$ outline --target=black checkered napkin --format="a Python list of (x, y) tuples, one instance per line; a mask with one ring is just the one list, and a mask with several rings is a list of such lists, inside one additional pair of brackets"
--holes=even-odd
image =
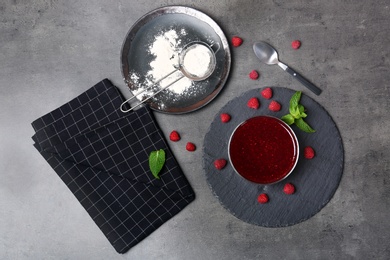
[[(194, 193), (167, 145), (162, 133), (148, 107), (143, 107), (130, 113), (123, 114), (119, 108), (124, 99), (110, 81), (105, 79), (64, 105), (34, 121), (32, 125), (36, 132), (33, 137), (34, 145), (76, 197), (110, 242), (119, 253), (125, 252), (155, 230), (165, 222), (178, 213), (195, 198)], [(148, 159), (150, 152), (159, 149), (164, 149), (166, 153), (166, 161), (159, 179), (155, 179), (149, 169)]]

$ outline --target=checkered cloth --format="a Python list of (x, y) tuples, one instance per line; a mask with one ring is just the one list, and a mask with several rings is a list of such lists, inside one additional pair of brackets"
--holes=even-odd
[[(165, 222), (178, 213), (195, 198), (194, 193), (167, 145), (162, 133), (157, 124), (150, 109), (146, 106), (130, 113), (123, 113), (118, 109), (124, 100), (117, 89), (109, 80), (105, 79), (64, 105), (34, 121), (32, 125), (36, 133), (33, 137), (35, 147), (47, 161), (79, 201), (113, 246), (120, 253), (124, 253), (150, 234)], [(150, 151), (162, 149), (166, 152), (166, 162), (160, 174), (161, 179), (155, 179), (149, 168), (148, 159)]]

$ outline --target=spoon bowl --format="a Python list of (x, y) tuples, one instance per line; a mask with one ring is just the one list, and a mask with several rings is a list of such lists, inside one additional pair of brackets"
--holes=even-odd
[(269, 65), (273, 65), (278, 64), (279, 60), (278, 59), (278, 55), (275, 49), (270, 45), (264, 42), (256, 42), (253, 47), (255, 54), (259, 59), (262, 62)]

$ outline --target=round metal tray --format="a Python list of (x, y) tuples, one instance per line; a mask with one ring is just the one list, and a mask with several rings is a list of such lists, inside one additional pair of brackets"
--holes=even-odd
[[(132, 27), (129, 31), (124, 41), (121, 52), (121, 61), (122, 73), (125, 82), (134, 96), (139, 92), (141, 87), (146, 87), (141, 83), (148, 81), (148, 71), (151, 69), (150, 64), (156, 57), (149, 52), (148, 47), (152, 44), (156, 36), (172, 29), (179, 32), (184, 30), (186, 34), (179, 34), (178, 39), (183, 47), (190, 42), (200, 41), (210, 45), (219, 44), (220, 48), (216, 53), (216, 67), (212, 75), (207, 79), (202, 81), (194, 82), (182, 93), (177, 93), (169, 90), (175, 83), (170, 87), (145, 102), (154, 110), (165, 113), (178, 114), (187, 113), (198, 109), (204, 106), (214, 99), (221, 90), (226, 82), (230, 70), (231, 62), (231, 55), (228, 42), (222, 30), (210, 17), (199, 11), (192, 8), (180, 6), (168, 6), (151, 11), (139, 19)], [(135, 81), (133, 75), (137, 75), (138, 79)], [(141, 96), (137, 97), (138, 100), (142, 100)]]

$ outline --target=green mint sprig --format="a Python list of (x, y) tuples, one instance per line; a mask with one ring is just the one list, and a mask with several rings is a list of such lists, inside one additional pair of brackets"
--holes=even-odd
[(149, 156), (149, 166), (152, 173), (155, 178), (160, 179), (159, 174), (161, 170), (162, 169), (166, 159), (165, 158), (165, 152), (163, 149), (159, 149), (161, 150), (152, 151)]
[(305, 132), (309, 133), (313, 133), (316, 131), (308, 125), (304, 120), (307, 116), (305, 107), (299, 103), (301, 97), (302, 91), (298, 91), (293, 94), (293, 95), (290, 100), (289, 113), (281, 118), (283, 121), (289, 125), (295, 124), (298, 128)]

